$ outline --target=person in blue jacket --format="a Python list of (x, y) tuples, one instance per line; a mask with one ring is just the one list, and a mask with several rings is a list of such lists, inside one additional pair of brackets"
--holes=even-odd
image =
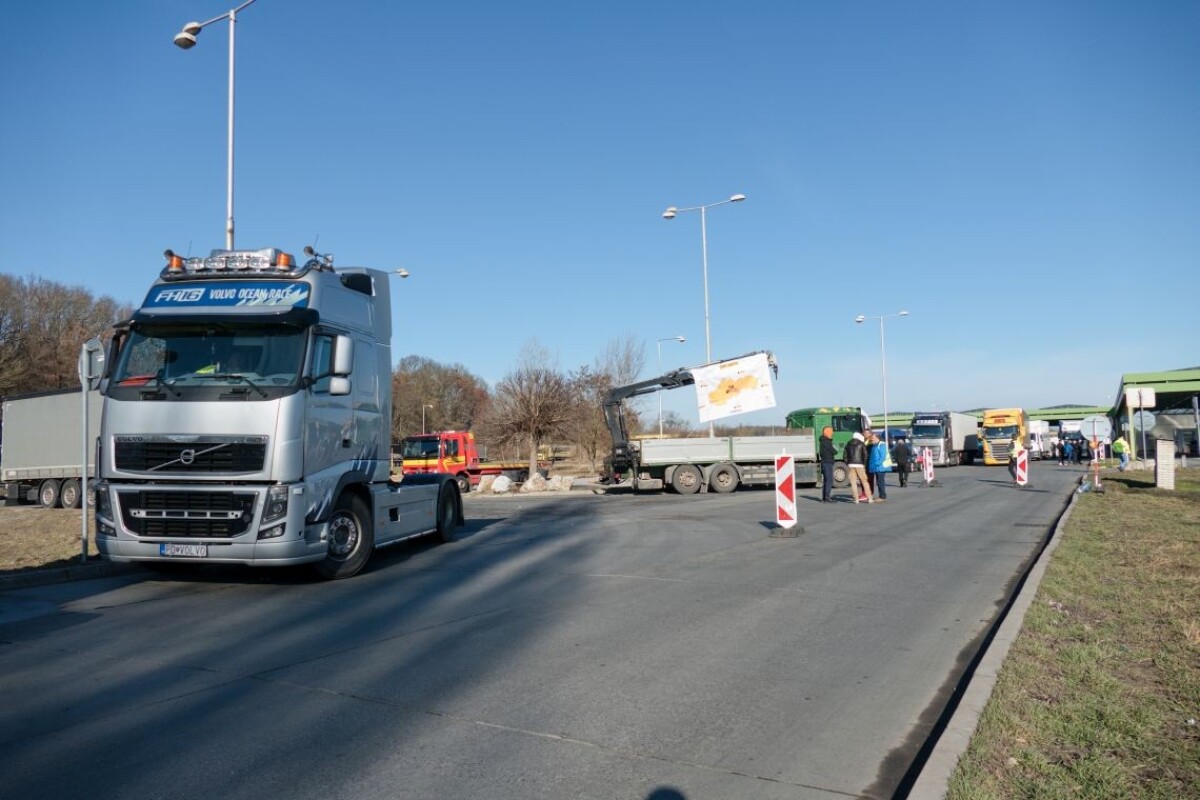
[(886, 482), (886, 475), (892, 468), (884, 463), (888, 457), (888, 451), (885, 444), (875, 433), (870, 436), (870, 444), (868, 453), (867, 472), (872, 480), (874, 491), (880, 501), (887, 501)]

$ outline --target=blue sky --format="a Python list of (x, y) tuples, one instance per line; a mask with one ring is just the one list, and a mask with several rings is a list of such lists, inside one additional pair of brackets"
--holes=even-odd
[[(779, 358), (778, 410), (748, 415), (747, 422), (775, 423), (791, 408), (833, 402), (883, 408), (879, 323), (853, 324), (855, 315), (911, 314), (885, 322), (888, 407), (902, 409), (1113, 402), (1121, 373), (1197, 366), (1200, 353), (1200, 4), (1185, 2), (878, 2), (506, 3), (258, 2), (241, 13), (237, 28), (236, 245), (331, 251), (339, 264), (408, 269), (413, 276), (395, 286), (395, 358), (412, 353), (463, 366), (493, 383), (513, 368), (523, 345), (536, 339), (567, 369), (591, 362), (618, 336), (646, 342), (647, 375), (656, 369), (656, 339), (682, 334), (686, 344), (663, 343), (664, 368), (705, 360), (700, 216), (662, 220), (665, 207), (705, 205), (742, 192), (748, 199), (707, 213), (712, 344), (717, 358), (768, 348)], [(162, 249), (203, 253), (224, 243), (228, 23), (214, 23), (186, 53), (171, 44), (183, 22), (218, 16), (235, 4), (205, 0), (48, 1), (7, 7), (0, 31), (0, 273), (42, 276), (136, 304), (162, 264)], [(693, 397), (674, 391), (664, 405), (695, 420)]]

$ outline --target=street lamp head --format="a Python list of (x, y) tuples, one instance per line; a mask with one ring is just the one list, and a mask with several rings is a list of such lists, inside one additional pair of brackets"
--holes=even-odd
[(909, 314), (908, 310), (903, 310), (898, 313), (898, 316), (902, 316), (901, 317), (910, 315)]
[(854, 322), (857, 323), (861, 323), (865, 322), (866, 317), (863, 315), (859, 315), (855, 317)]
[(733, 194), (729, 199), (729, 202), (737, 202), (744, 201), (747, 197), (743, 194)]
[(684, 336), (680, 335), (675, 337), (675, 340), (681, 343), (685, 343), (686, 339)]
[(203, 26), (198, 22), (193, 21), (184, 25), (182, 29), (174, 38), (174, 44), (184, 50), (189, 49), (197, 44), (197, 36)]
[(668, 207), (662, 215), (663, 218), (668, 220), (676, 218), (677, 207)]
[(409, 277), (410, 273), (406, 269), (402, 268), (397, 268), (399, 269), (394, 270), (394, 274), (398, 275), (402, 279)]

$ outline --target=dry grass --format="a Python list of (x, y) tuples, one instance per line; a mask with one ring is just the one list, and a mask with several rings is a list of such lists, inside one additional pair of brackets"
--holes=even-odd
[(1200, 547), (1200, 469), (1178, 470), (1176, 493), (1155, 490), (1150, 473), (1106, 474), (1106, 493), (1080, 497), (1017, 639), (1009, 653), (969, 749), (951, 782), (950, 800), (1050, 798), (1200, 798)]
[[(38, 506), (16, 506), (12, 507), (0, 507), (0, 574), (65, 566), (79, 563), (81, 552), (81, 510), (45, 509)], [(88, 550), (91, 560), (97, 560), (93, 524), (89, 519), (89, 543)]]

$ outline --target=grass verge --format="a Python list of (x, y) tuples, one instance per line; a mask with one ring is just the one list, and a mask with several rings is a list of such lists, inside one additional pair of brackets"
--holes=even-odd
[(1021, 630), (1006, 659), (968, 749), (951, 778), (948, 800), (1005, 800), (1009, 798), (1200, 798), (1200, 469), (1177, 470), (1175, 493), (1156, 490), (1151, 473), (1102, 473), (1103, 493), (1082, 494), (1076, 503)]

